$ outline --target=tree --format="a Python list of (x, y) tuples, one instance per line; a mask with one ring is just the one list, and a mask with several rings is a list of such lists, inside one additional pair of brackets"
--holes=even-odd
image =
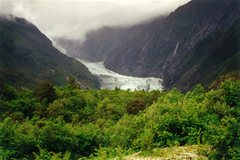
[(12, 100), (16, 98), (17, 96), (17, 91), (13, 86), (7, 85), (2, 86), (4, 87), (0, 87), (2, 88), (0, 92), (0, 97), (1, 97), (6, 100)]
[(41, 81), (37, 87), (34, 91), (35, 96), (42, 102), (45, 101), (48, 103), (49, 103), (53, 102), (56, 98), (56, 93), (54, 87), (54, 86), (51, 82), (47, 81)]
[(141, 99), (134, 99), (134, 100), (130, 102), (127, 106), (127, 113), (130, 114), (136, 114), (140, 111), (143, 111), (146, 107), (146, 106), (145, 102)]
[(213, 80), (212, 84), (210, 84), (208, 88), (211, 89), (215, 89), (220, 88), (222, 82), (223, 83), (225, 80), (238, 81), (240, 80), (240, 73), (235, 72), (231, 72), (226, 74), (225, 74), (221, 76), (214, 81)]
[(73, 88), (80, 88), (80, 84), (75, 77), (71, 76), (69, 78), (68, 76), (68, 81), (69, 85)]

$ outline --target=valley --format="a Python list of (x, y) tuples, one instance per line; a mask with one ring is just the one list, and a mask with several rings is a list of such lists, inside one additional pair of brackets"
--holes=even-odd
[[(133, 0), (126, 1), (118, 0), (89, 1), (83, 0), (65, 1), (39, 0), (24, 1), (0, 0), (0, 160), (16, 159), (43, 160), (94, 160), (123, 159), (130, 160), (209, 159), (213, 160), (228, 159), (240, 159), (240, 0), (178, 0), (174, 1), (166, 0), (143, 1)], [(162, 13), (164, 2), (170, 7), (177, 7)]]
[(63, 37), (55, 38), (56, 43), (66, 50), (66, 54), (72, 57), (84, 59), (93, 62), (104, 62), (106, 67), (118, 73), (125, 75), (139, 77), (157, 77), (163, 79), (163, 85), (166, 90), (175, 87), (183, 91), (187, 91), (191, 89), (199, 83), (206, 87), (209, 85), (218, 77), (229, 72), (239, 72), (239, 65), (234, 61), (240, 61), (239, 57), (240, 15), (239, 0), (213, 0), (209, 1), (193, 0), (178, 8), (167, 16), (160, 16), (147, 22), (127, 27), (115, 26), (107, 26), (94, 30), (88, 32), (84, 41), (69, 39)]

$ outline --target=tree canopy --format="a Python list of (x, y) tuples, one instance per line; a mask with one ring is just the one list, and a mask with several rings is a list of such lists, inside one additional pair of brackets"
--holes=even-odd
[(113, 90), (84, 90), (77, 87), (73, 87), (76, 82), (72, 79), (70, 85), (58, 87), (46, 81), (42, 82), (33, 90), (23, 88), (18, 90), (11, 86), (5, 84), (1, 89), (0, 100), (0, 159), (69, 159), (106, 159), (141, 151), (148, 151), (157, 148), (176, 146), (199, 145), (211, 145), (211, 150), (205, 153), (209, 158), (216, 159), (240, 159), (240, 153), (240, 82), (238, 79), (224, 80), (211, 90), (204, 89), (201, 85), (197, 85), (194, 89), (186, 93), (182, 93), (176, 89), (165, 91), (153, 91), (149, 92), (141, 91), (124, 91), (119, 89)]

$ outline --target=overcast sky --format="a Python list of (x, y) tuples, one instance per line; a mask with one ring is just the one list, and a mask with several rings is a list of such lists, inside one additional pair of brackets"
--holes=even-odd
[(26, 18), (37, 26), (44, 33), (51, 38), (58, 37), (66, 37), (72, 39), (83, 39), (86, 32), (103, 26), (130, 25), (136, 24), (146, 20), (150, 19), (159, 15), (164, 15), (168, 14), (176, 9), (177, 7), (186, 3), (191, 0), (0, 0), (0, 12), (3, 14), (12, 14), (17, 16)]

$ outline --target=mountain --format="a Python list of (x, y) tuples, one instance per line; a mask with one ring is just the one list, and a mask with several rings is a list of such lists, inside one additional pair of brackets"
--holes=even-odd
[(213, 79), (226, 72), (236, 71), (239, 72), (239, 65), (236, 63), (239, 62), (239, 40), (238, 36), (239, 32), (240, 6), (239, 0), (193, 0), (188, 3), (180, 7), (166, 17), (160, 17), (146, 23), (126, 28), (116, 27), (106, 27), (88, 33), (84, 42), (77, 45), (65, 39), (56, 39), (57, 43), (67, 50), (69, 55), (92, 61), (104, 61), (106, 67), (122, 74), (136, 76), (152, 76), (159, 77), (164, 79), (164, 88), (176, 87), (182, 90), (189, 90), (195, 83), (201, 83), (206, 86), (210, 84)]
[(75, 57), (85, 59), (85, 60), (95, 62), (104, 61), (107, 59), (108, 55), (110, 56), (113, 54), (112, 51), (119, 46), (123, 45), (123, 44), (128, 37), (129, 33), (130, 35), (132, 30), (126, 27), (103, 27), (99, 29), (89, 32), (86, 36), (86, 40), (82, 43), (81, 41), (62, 38), (55, 38), (54, 41), (59, 45), (65, 49), (66, 49), (68, 55), (72, 57)]
[(217, 32), (212, 33), (208, 36), (202, 40), (197, 43), (196, 46), (185, 55), (183, 63), (182, 62), (181, 67), (175, 77), (179, 77), (175, 83), (175, 86), (178, 87), (184, 86), (183, 89), (191, 88), (194, 84), (196, 82), (208, 85), (221, 75), (228, 74), (226, 73), (233, 72), (240, 73), (240, 39), (239, 41), (240, 35), (240, 20), (237, 20), (228, 28), (223, 29)]
[(14, 17), (9, 15), (10, 16), (1, 16), (0, 19), (0, 80), (10, 84), (13, 84), (17, 86), (24, 86), (31, 87), (35, 85), (42, 80), (50, 80), (59, 85), (67, 83), (67, 77), (73, 76), (79, 81), (83, 87), (87, 87), (94, 88), (98, 87), (98, 83), (96, 79), (89, 71), (85, 66), (78, 61), (63, 54), (53, 47), (52, 43), (44, 34), (40, 32), (38, 28), (26, 20), (21, 18)]

